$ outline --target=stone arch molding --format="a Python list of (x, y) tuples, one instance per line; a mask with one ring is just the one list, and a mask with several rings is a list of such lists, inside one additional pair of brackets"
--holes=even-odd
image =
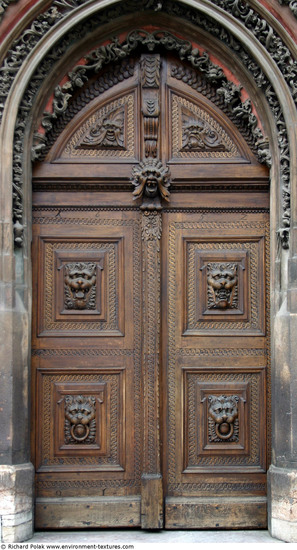
[[(290, 170), (291, 156), (295, 154), (296, 147), (292, 146), (295, 135), (292, 131), (292, 120), (297, 116), (294, 103), (297, 99), (297, 64), (288, 48), (269, 23), (247, 4), (238, 0), (214, 0), (210, 2), (185, 1), (181, 2), (147, 0), (139, 1), (97, 3), (80, 0), (55, 0), (50, 8), (38, 16), (28, 29), (23, 32), (11, 47), (1, 69), (3, 81), (3, 93), (2, 97), (4, 108), (2, 130), (4, 139), (7, 171), (5, 179), (10, 181), (11, 170), (7, 161), (9, 157), (12, 162), (13, 180), (13, 208), (15, 243), (20, 247), (23, 242), (23, 227), (27, 217), (24, 211), (24, 193), (28, 185), (28, 145), (32, 138), (32, 118), (36, 116), (36, 106), (40, 100), (40, 89), (45, 86), (47, 76), (75, 41), (83, 40), (87, 34), (92, 35), (113, 19), (133, 14), (136, 10), (140, 13), (162, 14), (183, 20), (199, 32), (205, 32), (222, 42), (239, 61), (249, 73), (249, 78), (262, 93), (264, 109), (266, 103), (266, 125), (269, 135), (274, 134), (274, 124), (277, 131), (277, 142), (273, 147), (274, 158), (278, 160), (272, 170), (280, 184), (278, 191), (282, 201), (281, 213), (276, 226), (283, 247), (288, 249), (291, 199)], [(123, 45), (111, 43), (100, 49), (95, 70), (99, 70), (104, 64), (127, 54), (128, 44)], [(69, 90), (60, 90), (60, 97), (56, 97), (56, 112), (63, 108), (67, 95), (84, 83), (86, 72), (75, 72), (70, 79)], [(208, 74), (209, 64), (191, 52), (179, 47), (180, 58), (188, 58), (192, 64)], [(226, 87), (226, 93), (231, 94), (231, 101), (236, 99), (236, 91)], [(263, 138), (259, 135), (259, 152), (265, 150)], [(269, 155), (264, 152), (263, 157), (269, 164)], [(16, 127), (11, 126), (14, 118)]]

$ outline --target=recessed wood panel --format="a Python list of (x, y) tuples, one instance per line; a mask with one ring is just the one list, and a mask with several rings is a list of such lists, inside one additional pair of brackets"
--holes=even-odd
[(262, 441), (266, 439), (265, 406), (265, 369), (248, 371), (236, 367), (220, 369), (216, 368), (184, 369), (184, 469), (183, 474), (205, 471), (230, 471), (234, 472), (252, 470), (265, 471), (266, 459)]
[(90, 469), (97, 471), (125, 471), (125, 456), (124, 451), (126, 418), (133, 422), (125, 408), (125, 370), (111, 367), (107, 369), (93, 369), (93, 372), (84, 372), (78, 373), (68, 368), (57, 370), (49, 370), (37, 369), (37, 382), (38, 400), (37, 413), (41, 443), (37, 448), (37, 455), (38, 471), (49, 471), (70, 470), (75, 467), (76, 471)]

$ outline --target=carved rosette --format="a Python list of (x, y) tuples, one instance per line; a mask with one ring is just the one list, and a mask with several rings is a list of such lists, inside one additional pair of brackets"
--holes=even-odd
[(169, 202), (170, 173), (168, 167), (163, 165), (161, 161), (157, 159), (148, 158), (133, 168), (131, 182), (135, 188), (133, 192), (134, 200), (141, 198), (143, 199), (142, 205), (140, 207), (141, 209), (156, 210), (162, 209), (160, 199), (162, 198)]
[(84, 396), (80, 395), (76, 396), (72, 395), (65, 395), (65, 422), (64, 426), (65, 442), (67, 444), (90, 444), (94, 443), (96, 434), (96, 398), (93, 396)]
[(239, 437), (238, 406), (239, 399), (238, 395), (208, 395), (208, 438), (209, 442), (239, 442)]

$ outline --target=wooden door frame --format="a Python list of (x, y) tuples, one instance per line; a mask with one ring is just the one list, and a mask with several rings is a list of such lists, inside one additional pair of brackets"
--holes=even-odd
[[(13, 232), (11, 199), (12, 191), (13, 155), (15, 151), (14, 131), (18, 108), (21, 103), (25, 90), (35, 71), (40, 59), (44, 58), (55, 42), (85, 17), (100, 12), (102, 7), (95, 4), (91, 6), (80, 6), (74, 13), (70, 13), (37, 44), (33, 55), (29, 56), (15, 77), (4, 111), (1, 138), (3, 142), (2, 175), (4, 244), (3, 244), (4, 280), (6, 289), (4, 307), (6, 335), (3, 364), (7, 365), (7, 372), (17, 373), (18, 387), (3, 386), (3, 390), (13, 395), (6, 413), (10, 418), (9, 431), (16, 405), (22, 409), (22, 430), (15, 426), (12, 435), (14, 441), (7, 453), (7, 464), (13, 467), (4, 466), (3, 471), (5, 475), (12, 475), (7, 472), (32, 472), (28, 457), (28, 396), (27, 375), (30, 362), (29, 332), (31, 313), (31, 266), (30, 262), (31, 218), (31, 187), (30, 146), (32, 139), (33, 121), (41, 110), (46, 91), (53, 86), (46, 77), (39, 96), (27, 118), (26, 143), (24, 151), (23, 186), (24, 192), (23, 215), (25, 240), (22, 249), (13, 250)], [(258, 112), (270, 138), (273, 161), (271, 172), (271, 260), (276, 269), (272, 273), (272, 319), (274, 327), (272, 342), (273, 361), (272, 365), (274, 386), (280, 380), (283, 366), (290, 364), (296, 354), (294, 337), (290, 336), (290, 326), (294, 324), (296, 308), (295, 276), (286, 277), (288, 264), (290, 273), (294, 273), (296, 239), (291, 239), (289, 251), (280, 252), (277, 237), (277, 230), (282, 227), (280, 202), (281, 190), (278, 184), (281, 180), (279, 154), (277, 145), (274, 114), (263, 96), (257, 92), (257, 87), (253, 76), (248, 76), (245, 68), (243, 69), (251, 94), (257, 98)], [(292, 96), (284, 78), (276, 67), (271, 55), (242, 24), (238, 19), (212, 5), (206, 5), (193, 2), (183, 3), (199, 13), (210, 14), (215, 21), (228, 28), (253, 54), (258, 64), (278, 89), (278, 100), (284, 113), (290, 143), (292, 176), (291, 181), (291, 197), (292, 229), (296, 221), (296, 140), (295, 129), (297, 121)], [(287, 495), (275, 487), (277, 477), (288, 478), (284, 468), (291, 469), (291, 452), (281, 435), (287, 427), (282, 406), (277, 399), (273, 399), (273, 421), (274, 437), (273, 442), (275, 455), (280, 456), (285, 453), (287, 458), (284, 462), (276, 459), (270, 473), (273, 502), (281, 502)], [(21, 509), (27, 513), (26, 528), (29, 534), (32, 527), (32, 494), (30, 488), (31, 474), (27, 476), (26, 497)], [(293, 48), (290, 35), (261, 8), (261, 15), (268, 20), (281, 35), (289, 47)], [(272, 533), (281, 535), (279, 518), (272, 509), (271, 522)], [(289, 395), (292, 391), (292, 383), (289, 376), (283, 383)], [(278, 335), (282, 332), (289, 335), (285, 344)], [(291, 529), (290, 520), (284, 519), (287, 530)], [(59, 68), (67, 63), (62, 56)], [(290, 399), (284, 410), (291, 410)], [(290, 431), (294, 434), (294, 425), (290, 423)], [(19, 481), (23, 491), (25, 482)], [(19, 535), (15, 528), (15, 537), (28, 535)], [(13, 452), (15, 448), (22, 449), (17, 453)], [(284, 300), (288, 292), (288, 304)], [(17, 225), (17, 234), (21, 231)]]

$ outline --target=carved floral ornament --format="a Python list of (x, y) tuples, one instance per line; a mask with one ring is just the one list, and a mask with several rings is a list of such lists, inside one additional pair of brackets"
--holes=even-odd
[[(13, 190), (15, 241), (18, 246), (22, 246), (23, 216), (23, 176), (22, 155), (24, 147), (26, 125), (40, 85), (56, 62), (63, 56), (74, 39), (78, 40), (113, 19), (140, 11), (159, 11), (171, 16), (183, 19), (214, 36), (227, 46), (233, 54), (237, 56), (251, 74), (252, 79), (265, 95), (278, 129), (277, 139), (280, 155), (281, 183), (283, 195), (283, 217), (278, 233), (284, 248), (288, 248), (288, 240), (290, 221), (290, 158), (286, 125), (278, 97), (269, 79), (255, 60), (245, 49), (244, 44), (232, 35), (230, 29), (221, 25), (216, 19), (199, 12), (199, 4), (195, 8), (168, 0), (128, 0), (99, 11), (65, 35), (42, 60), (33, 75), (20, 103), (15, 131), (13, 175)], [(287, 85), (293, 99), (297, 102), (297, 88), (296, 84), (297, 64), (288, 48), (272, 26), (246, 2), (238, 0), (212, 0), (220, 9), (240, 21), (254, 37), (254, 41), (267, 50), (268, 54), (278, 67)], [(54, 0), (50, 8), (38, 16), (19, 36), (11, 46), (0, 70), (2, 79), (0, 111), (2, 111), (13, 82), (26, 57), (54, 25), (62, 20), (74, 9), (84, 4), (86, 0)], [(99, 56), (92, 65), (92, 60), (88, 60), (89, 66), (78, 72), (70, 72), (66, 90), (59, 87), (55, 90), (56, 104), (53, 114), (53, 121), (61, 108), (62, 113), (66, 103), (77, 87), (81, 87), (88, 78), (88, 70), (99, 71), (103, 65), (129, 55), (132, 43), (126, 43), (122, 46), (115, 42), (98, 49)], [(164, 41), (164, 34), (158, 41), (149, 39), (142, 34), (135, 43), (141, 43), (151, 51), (159, 44), (168, 49), (175, 50), (181, 59), (187, 59), (193, 66), (204, 72), (208, 79), (213, 79), (209, 61), (195, 52), (189, 52), (179, 39)], [(268, 163), (267, 144), (259, 134), (258, 150), (263, 153), (262, 160)], [(242, 103), (236, 92), (229, 103), (231, 110)], [(224, 75), (214, 74), (218, 86), (225, 86)], [(295, 14), (296, 0), (289, 4)], [(42, 147), (42, 136), (39, 136), (40, 142)], [(283, 0), (287, 5), (290, 0)]]

